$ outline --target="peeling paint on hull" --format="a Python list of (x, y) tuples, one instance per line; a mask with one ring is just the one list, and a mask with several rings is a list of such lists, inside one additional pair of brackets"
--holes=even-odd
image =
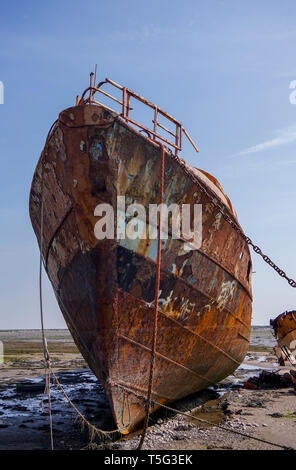
[(288, 311), (290, 312), (285, 312), (279, 315), (273, 320), (270, 321), (271, 325), (273, 328), (275, 335), (279, 348), (283, 349), (288, 348), (288, 350), (294, 357), (296, 354), (296, 311)]
[[(67, 109), (60, 114), (58, 123), (38, 163), (33, 179), (30, 198), (30, 217), (40, 247), (41, 162), (44, 158), (43, 189), (44, 221), (43, 252), (47, 272), (63, 315), (78, 347), (91, 368), (105, 387), (118, 429), (130, 431), (144, 418), (144, 401), (133, 394), (127, 395), (117, 384), (125, 386), (144, 396), (147, 392), (152, 332), (156, 268), (155, 257), (155, 240), (137, 240), (130, 244), (125, 240), (97, 240), (94, 235), (95, 218), (94, 209), (100, 203), (109, 203), (116, 209), (117, 195), (125, 195), (127, 204), (137, 202), (147, 207), (152, 203), (158, 204), (160, 183), (160, 150), (158, 146), (111, 113), (97, 106), (85, 105)], [(203, 204), (203, 241), (200, 250), (185, 252), (183, 241), (170, 238), (163, 243), (160, 286), (157, 350), (152, 398), (162, 403), (168, 403), (220, 381), (235, 370), (243, 360), (248, 347), (251, 318), (251, 262), (248, 246), (223, 218), (207, 195), (200, 192), (197, 180), (213, 194), (213, 198), (220, 198), (229, 214), (238, 222), (229, 201), (213, 178), (166, 152), (165, 157), (164, 203)]]

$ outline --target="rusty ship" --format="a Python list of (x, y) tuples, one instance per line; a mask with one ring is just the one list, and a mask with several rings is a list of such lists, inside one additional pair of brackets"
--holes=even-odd
[[(124, 196), (128, 204), (139, 203), (146, 207), (160, 201), (161, 141), (164, 147), (164, 184), (163, 203), (168, 204), (200, 204), (202, 208), (202, 241), (198, 249), (189, 249), (182, 234), (162, 240), (159, 291), (157, 337), (152, 390), (153, 412), (162, 404), (169, 403), (217, 383), (234, 371), (243, 361), (249, 344), (252, 306), (251, 279), (252, 266), (248, 244), (232, 226), (240, 226), (231, 203), (216, 179), (206, 172), (189, 165), (178, 155), (182, 148), (182, 136), (195, 145), (180, 122), (140, 95), (108, 79), (95, 85), (92, 73), (90, 85), (72, 107), (62, 111), (50, 131), (33, 176), (29, 205), (31, 222), (37, 238), (44, 265), (63, 315), (76, 344), (91, 369), (103, 385), (110, 402), (117, 428), (123, 433), (128, 433), (144, 419), (151, 352), (157, 253), (157, 239), (97, 238), (93, 230), (99, 218), (94, 213), (98, 204), (110, 204), (116, 210), (118, 196)], [(132, 118), (132, 102), (139, 102), (153, 113), (152, 125), (148, 127)], [(97, 100), (99, 95), (115, 103), (113, 108)], [(105, 91), (107, 86), (119, 93), (119, 99)]]
[(270, 322), (278, 346), (274, 348), (277, 357), (280, 365), (285, 365), (285, 360), (289, 360), (294, 367), (296, 364), (296, 311), (292, 311), (286, 311), (278, 315), (275, 319), (271, 319)]

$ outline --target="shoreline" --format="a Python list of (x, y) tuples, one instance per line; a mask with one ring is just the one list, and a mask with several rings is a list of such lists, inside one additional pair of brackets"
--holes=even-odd
[[(148, 430), (144, 449), (161, 450), (256, 449), (277, 449), (273, 446), (229, 432), (236, 431), (289, 447), (295, 447), (296, 435), (296, 392), (291, 388), (250, 390), (242, 387), (243, 382), (251, 376), (258, 375), (263, 370), (280, 370), (281, 375), (292, 366), (279, 367), (272, 351), (273, 339), (269, 330), (261, 327), (253, 329), (249, 351), (244, 361), (234, 374), (216, 385), (170, 405), (212, 422), (214, 426), (206, 426), (202, 423), (179, 414), (173, 414), (161, 408), (151, 416), (151, 424)], [(22, 330), (1, 330), (0, 335), (5, 347), (5, 362), (0, 367), (0, 450), (9, 449), (49, 449), (49, 415), (41, 410), (42, 391), (34, 393), (19, 393), (16, 388), (16, 383), (29, 379), (31, 383), (42, 385), (44, 380), (44, 369), (42, 365), (42, 345), (38, 336), (38, 330), (29, 333)], [(73, 402), (92, 424), (103, 429), (115, 429), (107, 398), (101, 386), (84, 361), (67, 330), (48, 330), (47, 335), (53, 368)], [(75, 421), (75, 415), (56, 388), (52, 385), (52, 412), (55, 449), (101, 449), (128, 450), (137, 448), (139, 437), (137, 432), (115, 441), (90, 443), (87, 429), (81, 432), (79, 423)], [(45, 410), (47, 406), (47, 397), (44, 401)], [(220, 429), (219, 425), (225, 427), (228, 431)]]

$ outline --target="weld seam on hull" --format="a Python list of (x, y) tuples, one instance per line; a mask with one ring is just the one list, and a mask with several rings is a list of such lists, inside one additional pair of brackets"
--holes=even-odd
[[(203, 295), (213, 303), (211, 304), (218, 304), (218, 301), (205, 292), (199, 288), (193, 286), (187, 281), (180, 277), (177, 278), (182, 282), (183, 282), (190, 288), (194, 291), (198, 293)], [(223, 305), (223, 309), (226, 311), (236, 319), (234, 320), (236, 320), (242, 324), (247, 328), (249, 328), (249, 326), (227, 307)], [(162, 269), (162, 273), (163, 272), (167, 274), (172, 275), (175, 277), (177, 277), (175, 274), (169, 271)]]
[[(195, 250), (208, 259), (225, 271), (228, 274), (242, 287), (247, 294), (251, 301), (253, 300), (252, 296), (249, 291), (246, 287), (236, 276), (236, 275), (218, 261), (203, 251), (199, 248)], [(128, 250), (131, 251), (137, 254), (137, 255), (142, 256), (146, 259), (148, 259), (155, 264), (157, 263), (152, 259), (150, 258), (147, 258), (143, 255), (141, 253), (135, 252), (132, 250)], [(178, 277), (180, 279), (184, 280), (185, 283), (186, 281), (180, 276), (173, 273), (170, 273)], [(129, 248), (123, 247), (127, 250)], [(184, 241), (181, 238), (180, 241)]]
[[(205, 296), (208, 299), (214, 304), (218, 304), (218, 301), (200, 289), (192, 285), (181, 277), (178, 276), (172, 272), (165, 269), (161, 268), (161, 272), (179, 279), (182, 282), (188, 287), (194, 291)], [(223, 309), (233, 316), (236, 320), (242, 324), (248, 329), (249, 329), (249, 325), (242, 320), (233, 312), (227, 307), (223, 305)], [(143, 258), (148, 262), (155, 264), (156, 263), (152, 260), (147, 258), (137, 253), (136, 252), (137, 256), (141, 256)], [(124, 249), (131, 252), (131, 254), (135, 252), (129, 249), (124, 247)], [(243, 291), (246, 291), (245, 287)], [(230, 275), (233, 277), (235, 276)]]
[(56, 236), (62, 227), (62, 226), (72, 211), (73, 210), (73, 206), (71, 206), (64, 216), (59, 224), (55, 230), (49, 241), (48, 246), (46, 251), (45, 260), (45, 268), (47, 268), (49, 253), (50, 250), (53, 242)]
[[(175, 365), (189, 372), (194, 375), (200, 379), (213, 385), (216, 383), (201, 375), (195, 372), (194, 370), (190, 369), (183, 365), (167, 357), (158, 352), (154, 353), (162, 359)], [(119, 337), (143, 349), (151, 353), (151, 348), (148, 347), (142, 344), (135, 341), (129, 337), (119, 333)]]
[[(247, 289), (247, 284), (246, 282), (246, 286), (238, 277), (219, 261), (214, 258), (200, 248), (196, 248), (196, 249), (200, 254), (208, 259), (216, 265), (220, 267), (224, 271), (232, 277), (246, 292), (251, 301), (253, 300), (252, 296), (248, 288)], [(147, 258), (143, 254), (125, 247), (126, 246), (119, 245), (122, 247), (138, 255), (150, 260), (155, 264), (157, 263), (151, 258)], [(183, 243), (188, 243), (187, 241), (180, 236), (181, 237), (179, 237), (175, 239)], [(171, 236), (171, 230), (168, 230), (167, 234)], [(178, 278), (183, 279), (182, 277), (177, 274)], [(151, 224), (152, 226), (156, 227), (155, 225)]]
[(237, 278), (235, 274), (230, 271), (229, 269), (224, 266), (218, 261), (200, 249), (197, 249), (198, 252), (204, 256), (209, 259), (216, 265), (217, 265), (231, 276), (236, 282), (242, 286), (242, 287), (246, 292), (251, 301), (253, 300), (251, 293), (249, 291), (243, 283)]
[[(185, 279), (166, 269), (161, 268), (161, 272), (165, 273), (165, 274), (173, 276), (183, 282), (191, 289), (199, 293), (200, 293), (206, 297), (212, 302), (216, 304), (218, 303), (218, 301), (202, 290), (196, 287), (189, 283)], [(56, 235), (67, 218), (73, 209), (73, 205), (67, 212), (51, 238), (48, 246), (45, 261), (45, 266), (47, 267), (49, 252), (54, 239)], [(217, 262), (207, 255), (201, 251), (199, 252), (210, 259), (213, 263), (217, 265), (226, 272), (242, 287), (252, 301), (252, 298), (248, 291), (245, 287), (232, 273), (228, 271), (222, 266)], [(223, 309), (227, 311), (231, 315), (239, 322), (249, 329), (249, 326), (245, 322), (235, 315), (235, 313), (228, 308), (230, 307), (223, 306)], [(155, 264), (154, 260), (145, 258), (145, 256), (128, 249), (124, 247), (125, 250), (129, 251), (138, 255), (145, 259), (147, 261)], [(245, 340), (249, 341), (246, 337)], [(60, 281), (59, 285), (62, 283)]]
[[(161, 268), (161, 272), (167, 275), (172, 276), (179, 279), (182, 282), (188, 287), (194, 291), (205, 296), (210, 302), (214, 304), (218, 304), (218, 301), (202, 290), (201, 289), (194, 286), (189, 283), (181, 277), (165, 269)], [(249, 329), (249, 325), (246, 323), (227, 307), (223, 305), (223, 309), (233, 316), (234, 319), (239, 322), (243, 325), (248, 329)], [(141, 255), (137, 253), (137, 256), (141, 256), (143, 258), (147, 261), (155, 264), (153, 260), (148, 259), (142, 255)], [(130, 253), (134, 253), (133, 251), (128, 249), (129, 248), (123, 248), (126, 250), (132, 252)], [(60, 288), (61, 282), (62, 284), (62, 280), (61, 278), (58, 288)], [(242, 335), (245, 340), (249, 342), (249, 339), (248, 339)], [(137, 298), (140, 300), (144, 302), (141, 298)], [(245, 288), (242, 286), (246, 292), (247, 292)], [(68, 212), (70, 213), (72, 209)]]
[[(199, 338), (204, 341), (215, 349), (222, 353), (224, 355), (233, 362), (239, 365), (241, 364), (241, 361), (236, 360), (226, 352), (222, 349), (199, 334), (195, 332), (195, 331), (184, 325), (177, 320), (165, 314), (162, 310), (158, 309), (158, 312), (167, 319), (179, 326), (179, 327), (184, 329), (188, 331)], [(141, 299), (136, 299), (139, 300), (147, 306), (145, 301)], [(128, 295), (134, 298), (135, 298), (132, 294), (128, 293)], [(246, 337), (242, 336), (245, 339), (249, 342)]]
[(95, 126), (101, 129), (105, 129), (111, 127), (114, 123), (115, 119), (114, 117), (114, 121), (111, 123), (105, 124), (100, 126), (100, 125), (94, 123), (92, 124), (83, 124), (75, 126), (73, 125), (70, 126), (68, 125), (60, 119), (58, 120), (59, 124), (59, 125), (64, 126), (68, 129), (76, 129), (88, 127)]
[[(116, 379), (110, 379), (109, 381), (111, 386), (117, 385), (120, 386), (125, 386), (128, 388), (130, 388), (143, 393), (146, 395), (147, 393), (147, 389), (137, 386), (133, 384), (126, 383)], [(175, 397), (169, 397), (165, 395), (161, 394), (157, 393), (159, 392), (152, 391), (152, 395), (154, 395), (156, 399), (161, 399), (163, 398), (169, 401), (174, 401), (175, 399)]]
[(242, 334), (243, 333), (238, 332), (238, 335), (243, 339), (249, 343), (250, 341), (251, 340)]

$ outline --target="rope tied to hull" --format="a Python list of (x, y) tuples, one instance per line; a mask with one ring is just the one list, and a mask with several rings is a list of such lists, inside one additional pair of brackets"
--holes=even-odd
[(43, 350), (45, 369), (45, 385), (41, 405), (43, 413), (44, 411), (44, 401), (45, 395), (47, 395), (48, 401), (48, 409), (50, 429), (50, 442), (51, 450), (54, 450), (53, 428), (52, 415), (51, 394), (50, 390), (51, 384), (51, 364), (45, 332), (44, 323), (43, 302), (42, 279), (42, 270), (44, 261), (43, 258), (43, 242), (44, 220), (44, 157), (49, 143), (54, 134), (54, 132), (57, 128), (60, 120), (56, 119), (50, 128), (47, 135), (43, 151), (40, 158), (41, 166), (41, 174), (40, 178), (41, 182), (40, 203), (40, 246), (39, 269), (39, 297), (40, 315)]
[(43, 260), (42, 256), (43, 250), (43, 224), (44, 220), (43, 213), (44, 208), (43, 201), (43, 182), (44, 162), (42, 159), (41, 168), (41, 190), (40, 223), (40, 246), (39, 269), (39, 296), (40, 310), (41, 328), (42, 334), (43, 350), (45, 365), (45, 387), (42, 400), (42, 411), (44, 411), (43, 405), (45, 394), (47, 394), (48, 400), (48, 408), (50, 427), (50, 440), (51, 450), (54, 450), (53, 429), (51, 406), (50, 383), (50, 358), (45, 334), (44, 323), (43, 305), (42, 278), (42, 272)]

